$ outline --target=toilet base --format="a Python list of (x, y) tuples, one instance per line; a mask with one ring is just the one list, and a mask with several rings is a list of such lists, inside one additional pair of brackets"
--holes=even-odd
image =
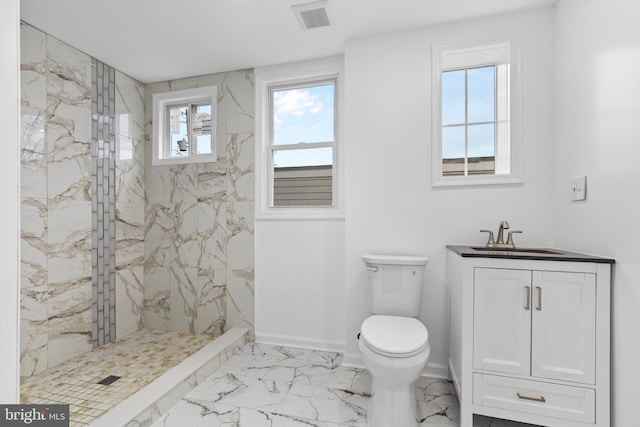
[(418, 423), (416, 411), (415, 382), (398, 386), (392, 388), (384, 385), (373, 377), (372, 394), (368, 410), (368, 423), (369, 427), (417, 427)]

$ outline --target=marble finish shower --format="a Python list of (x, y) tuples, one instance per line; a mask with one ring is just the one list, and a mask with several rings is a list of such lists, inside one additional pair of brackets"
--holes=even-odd
[[(106, 343), (123, 338), (141, 327), (216, 336), (234, 326), (247, 327), (253, 337), (254, 307), (254, 160), (253, 119), (254, 101), (253, 70), (242, 70), (150, 84), (144, 84), (24, 22), (21, 26), (21, 337), (21, 376), (31, 376)], [(217, 118), (218, 162), (157, 167), (145, 166), (151, 143), (151, 95), (156, 92), (213, 84), (218, 85)]]

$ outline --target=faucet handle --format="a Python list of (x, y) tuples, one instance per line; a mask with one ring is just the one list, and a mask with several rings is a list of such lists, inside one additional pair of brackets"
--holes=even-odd
[(505, 243), (511, 247), (511, 248), (515, 248), (514, 241), (513, 243), (513, 238), (512, 234), (517, 233), (523, 233), (523, 232), (519, 230), (509, 231), (508, 236), (507, 243)]
[(489, 230), (483, 230), (485, 229), (479, 231), (481, 232), (485, 232), (489, 233), (489, 236), (488, 241), (486, 245), (486, 247), (492, 247), (495, 245), (494, 234), (493, 236), (493, 231)]

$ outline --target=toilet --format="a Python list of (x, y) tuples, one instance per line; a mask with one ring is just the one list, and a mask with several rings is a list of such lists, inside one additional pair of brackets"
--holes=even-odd
[(408, 256), (373, 255), (363, 255), (368, 280), (370, 316), (362, 323), (359, 336), (359, 348), (365, 366), (372, 376), (373, 381), (368, 413), (368, 423), (370, 427), (414, 427), (418, 425), (416, 413), (415, 382), (420, 375), (428, 360), (430, 353), (427, 328), (416, 318), (420, 315), (424, 270), (428, 261), (426, 257)]

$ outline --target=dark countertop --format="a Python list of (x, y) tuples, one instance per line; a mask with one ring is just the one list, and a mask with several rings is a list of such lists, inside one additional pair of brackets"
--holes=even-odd
[(448, 249), (463, 257), (489, 258), (510, 259), (522, 259), (535, 260), (558, 261), (584, 262), (607, 263), (611, 264), (616, 263), (614, 259), (574, 252), (553, 248), (522, 248), (518, 247), (513, 250), (505, 249), (486, 248), (482, 246), (460, 245), (446, 245)]

